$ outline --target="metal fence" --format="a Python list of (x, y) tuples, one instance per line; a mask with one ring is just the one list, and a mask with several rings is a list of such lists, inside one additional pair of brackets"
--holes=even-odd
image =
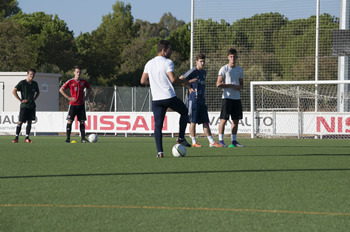
[[(89, 99), (86, 103), (86, 111), (96, 111), (119, 112), (152, 112), (152, 101), (151, 92), (149, 87), (119, 87), (117, 86), (111, 87), (91, 86), (92, 90), (89, 96)], [(178, 97), (184, 101), (184, 104), (187, 100), (187, 89), (180, 87), (175, 87), (175, 91)], [(67, 111), (69, 103), (60, 93), (59, 106), (60, 111)]]

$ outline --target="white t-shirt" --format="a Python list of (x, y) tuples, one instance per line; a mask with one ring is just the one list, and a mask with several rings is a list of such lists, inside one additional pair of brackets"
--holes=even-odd
[(148, 73), (150, 85), (152, 96), (152, 100), (154, 101), (168, 99), (176, 96), (175, 91), (173, 85), (168, 76), (167, 73), (171, 71), (174, 72), (174, 66), (173, 61), (161, 56), (157, 56), (146, 63), (144, 70), (144, 73)]
[[(239, 80), (244, 78), (243, 70), (241, 67), (237, 66), (234, 67), (236, 68), (232, 68), (227, 64), (221, 68), (218, 75), (223, 77), (223, 83), (228, 84), (240, 85), (239, 84)], [(237, 100), (240, 99), (240, 91), (232, 88), (223, 88), (223, 91), (222, 98), (225, 98)]]

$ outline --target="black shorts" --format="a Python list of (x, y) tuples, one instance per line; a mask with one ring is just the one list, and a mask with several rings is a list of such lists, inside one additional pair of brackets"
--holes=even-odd
[(35, 121), (36, 115), (36, 109), (34, 108), (20, 108), (19, 119), (20, 122), (25, 123), (27, 121)]
[(75, 116), (77, 116), (78, 121), (86, 121), (86, 116), (85, 105), (69, 105), (68, 114), (66, 119), (70, 121), (74, 121)]
[(228, 120), (230, 115), (232, 120), (238, 120), (243, 118), (242, 107), (241, 101), (240, 99), (236, 100), (230, 99), (222, 99), (222, 103), (220, 115), (220, 119), (223, 119)]

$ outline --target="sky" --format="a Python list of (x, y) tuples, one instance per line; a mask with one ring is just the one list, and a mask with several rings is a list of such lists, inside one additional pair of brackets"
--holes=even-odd
[[(77, 36), (81, 33), (90, 32), (96, 30), (102, 21), (102, 16), (106, 15), (112, 12), (112, 7), (118, 0), (36, 0), (18, 0), (19, 6), (24, 13), (30, 13), (42, 11), (47, 14), (58, 15), (59, 18), (67, 23), (69, 30), (73, 30), (75, 36)], [(140, 19), (154, 23), (158, 23), (163, 14), (169, 12), (179, 20), (183, 20), (186, 23), (190, 22), (191, 18), (191, 0), (176, 0), (172, 1), (166, 0), (122, 0), (125, 4), (130, 3), (131, 7), (132, 7), (131, 12), (134, 19)]]
[[(75, 38), (81, 33), (89, 32), (96, 30), (102, 21), (102, 16), (106, 15), (112, 12), (112, 7), (118, 0), (25, 0), (18, 0), (19, 6), (24, 13), (30, 13), (42, 11), (48, 14), (56, 15), (67, 23), (69, 30), (73, 30)], [(316, 0), (247, 0), (243, 1), (237, 0), (225, 0), (230, 4), (234, 4), (238, 10), (234, 12), (235, 16), (232, 21), (246, 17), (250, 17), (258, 13), (278, 12), (284, 15), (290, 19), (294, 19), (290, 15), (292, 7), (294, 9), (293, 13), (296, 17), (307, 18), (311, 15), (316, 15)], [(179, 20), (183, 20), (188, 24), (191, 20), (191, 0), (120, 0), (126, 4), (130, 2), (132, 15), (135, 19), (139, 19), (153, 23), (158, 23), (163, 14), (169, 12)], [(340, 0), (321, 0), (320, 13), (326, 12), (339, 17), (339, 11)], [(233, 12), (225, 12), (225, 7), (220, 5), (218, 0), (203, 1), (199, 0), (194, 0), (199, 4), (204, 4), (209, 1), (213, 4), (212, 8), (218, 12), (218, 17), (222, 17), (223, 13), (233, 15)], [(296, 11), (300, 13), (297, 16), (295, 13)]]

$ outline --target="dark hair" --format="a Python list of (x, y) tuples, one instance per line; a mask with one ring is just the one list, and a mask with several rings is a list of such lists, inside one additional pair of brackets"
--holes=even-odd
[(74, 72), (75, 70), (75, 69), (79, 69), (81, 71), (82, 70), (81, 66), (77, 65), (74, 66)]
[(32, 68), (28, 68), (27, 70), (27, 74), (29, 74), (29, 72), (33, 72), (35, 75), (36, 71), (36, 70)]
[(228, 55), (233, 54), (237, 54), (237, 53), (236, 49), (232, 48), (230, 48), (228, 52)]
[(159, 54), (164, 48), (166, 50), (171, 45), (170, 41), (166, 40), (161, 40), (158, 42), (158, 46), (157, 48)]
[(196, 56), (196, 61), (198, 61), (200, 59), (205, 59), (206, 58), (204, 54), (201, 53)]

